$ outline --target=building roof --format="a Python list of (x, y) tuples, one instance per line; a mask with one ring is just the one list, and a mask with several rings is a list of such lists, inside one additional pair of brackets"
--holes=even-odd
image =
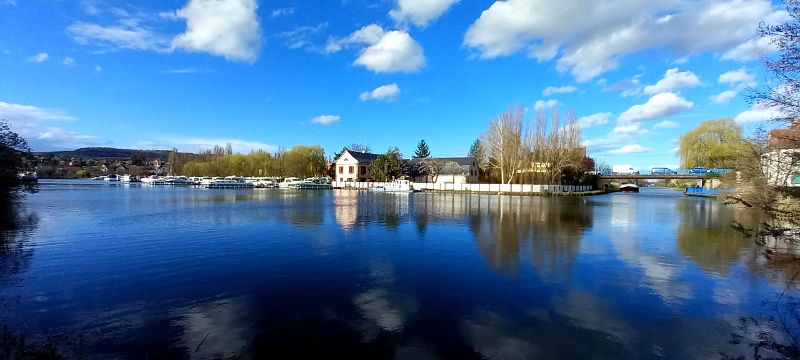
[(344, 152), (337, 160), (337, 161), (347, 154), (348, 154), (357, 161), (360, 162), (371, 162), (375, 160), (379, 155), (379, 154), (368, 153), (364, 152), (352, 152), (348, 150), (345, 150), (346, 154)]
[[(435, 158), (436, 159), (440, 160), (444, 163), (444, 167), (440, 170), (440, 175), (460, 175), (469, 174), (470, 168), (476, 160), (472, 157), (453, 157), (451, 158)], [(407, 160), (413, 164), (421, 164), (427, 160), (433, 160), (433, 158), (414, 158), (416, 159)], [(425, 175), (428, 173), (425, 169), (421, 169), (420, 174)], [(453, 162), (458, 166), (452, 166)]]
[[(452, 158), (434, 158), (440, 160), (446, 163), (449, 162), (454, 162), (462, 166), (471, 166), (475, 162), (475, 158), (471, 157), (450, 157)], [(433, 158), (415, 158), (408, 161), (415, 163), (420, 163), (426, 160), (430, 160), (435, 159)]]
[(769, 134), (768, 145), (770, 148), (777, 149), (795, 149), (800, 148), (800, 120), (795, 120), (790, 126), (789, 128), (783, 129), (778, 129), (770, 130)]

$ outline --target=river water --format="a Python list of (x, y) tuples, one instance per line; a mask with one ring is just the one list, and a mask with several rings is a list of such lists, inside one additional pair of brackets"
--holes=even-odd
[[(673, 190), (644, 188), (640, 194), (618, 194), (589, 197), (532, 197), (456, 194), (375, 194), (354, 191), (220, 190), (134, 186), (86, 181), (42, 181), (38, 193), (27, 195), (16, 219), (19, 226), (2, 234), (9, 242), (0, 254), (0, 321), (12, 331), (27, 334), (29, 341), (52, 342), (67, 357), (138, 359), (213, 358), (490, 359), (709, 359), (774, 353), (752, 346), (766, 337), (780, 344), (789, 341), (774, 304), (793, 273), (769, 264), (755, 244), (732, 229), (734, 220), (751, 227), (763, 219), (758, 213), (730, 208), (712, 199), (689, 198)], [(784, 299), (795, 296), (792, 288)]]

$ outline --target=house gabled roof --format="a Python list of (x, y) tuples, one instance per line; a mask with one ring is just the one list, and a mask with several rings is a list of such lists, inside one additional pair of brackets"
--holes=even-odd
[(789, 128), (770, 130), (768, 140), (768, 147), (772, 149), (795, 149), (800, 148), (800, 120), (795, 120), (790, 126)]
[(346, 149), (335, 162), (337, 162), (341, 159), (346, 155), (348, 155), (354, 159), (359, 162), (371, 162), (375, 160), (379, 155), (379, 154), (368, 153), (364, 152), (352, 152)]
[[(461, 166), (471, 166), (475, 162), (475, 158), (471, 157), (453, 157), (449, 158), (436, 158), (446, 163), (450, 162), (454, 162)], [(426, 160), (431, 160), (435, 158), (416, 158), (409, 160), (413, 163), (421, 163)]]
[[(444, 162), (445, 166), (441, 171), (439, 175), (462, 175), (469, 174), (470, 168), (475, 161), (475, 158), (471, 157), (454, 157), (450, 158), (435, 158)], [(413, 164), (421, 164), (427, 160), (431, 160), (434, 158), (414, 158), (416, 159), (407, 160)], [(427, 171), (423, 170), (422, 169), (421, 174), (427, 174)], [(447, 165), (453, 163), (457, 164), (458, 166)]]

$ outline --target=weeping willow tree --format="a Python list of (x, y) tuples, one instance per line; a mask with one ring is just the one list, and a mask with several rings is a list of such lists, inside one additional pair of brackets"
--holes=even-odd
[(747, 144), (742, 135), (742, 127), (735, 123), (734, 119), (725, 118), (704, 121), (695, 128), (685, 133), (680, 137), (678, 154), (683, 168), (699, 167), (716, 168), (735, 168), (742, 154), (748, 150)]

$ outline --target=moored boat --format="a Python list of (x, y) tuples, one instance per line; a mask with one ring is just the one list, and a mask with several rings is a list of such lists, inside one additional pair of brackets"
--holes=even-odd
[(113, 174), (109, 174), (102, 180), (109, 182), (116, 182), (120, 181), (119, 177), (117, 175)]
[(626, 183), (628, 184), (624, 184), (620, 185), (619, 190), (622, 192), (629, 192), (638, 193), (639, 191), (639, 186), (635, 184), (631, 183)]
[(164, 184), (162, 185), (183, 186), (190, 186), (195, 185), (194, 181), (185, 176), (169, 176), (164, 179)]
[(127, 174), (128, 175), (123, 175), (120, 177), (120, 181), (122, 182), (129, 183), (136, 182), (140, 182), (140, 180), (138, 176), (135, 176)]
[(164, 179), (164, 178), (151, 175), (151, 176), (144, 178), (141, 179), (141, 182), (145, 184), (152, 185), (165, 185), (166, 183)]
[(302, 189), (332, 189), (333, 187), (328, 181), (328, 179), (324, 178), (309, 178), (300, 182), (297, 186), (297, 188)]
[(247, 183), (244, 178), (240, 177), (232, 176), (222, 178), (218, 178), (204, 179), (200, 182), (200, 186), (204, 188), (215, 189), (225, 189), (248, 188), (252, 188), (255, 186), (251, 183)]
[(36, 172), (32, 171), (25, 171), (27, 172), (22, 172), (18, 174), (18, 176), (21, 182), (26, 183), (34, 183), (38, 182), (38, 176)]
[(412, 193), (418, 190), (415, 190), (411, 181), (407, 180), (395, 180), (382, 187), (370, 187), (369, 190), (375, 192), (382, 192), (405, 193)]
[(279, 183), (278, 187), (282, 189), (291, 188), (297, 188), (298, 186), (302, 181), (301, 179), (294, 177), (289, 177), (284, 179)]

